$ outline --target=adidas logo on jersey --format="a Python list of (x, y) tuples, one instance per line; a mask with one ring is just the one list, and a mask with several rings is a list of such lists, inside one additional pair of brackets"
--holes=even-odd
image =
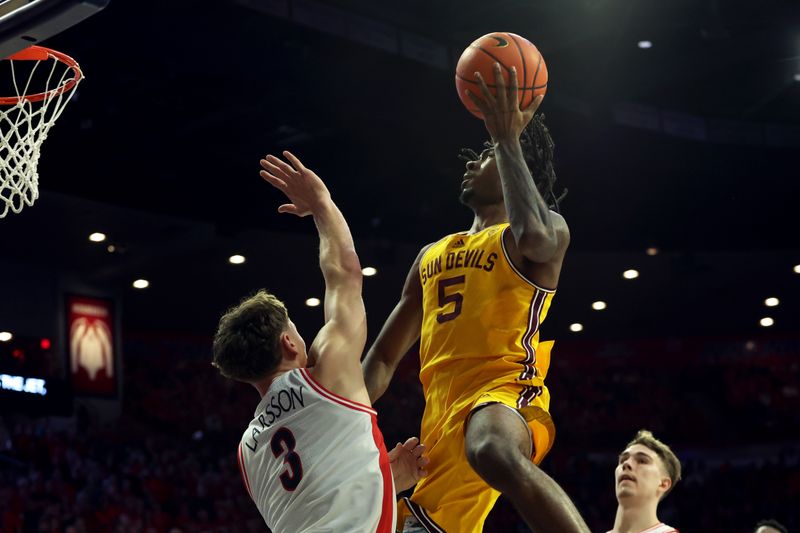
[(459, 238), (457, 241), (452, 244), (452, 247), (455, 248), (460, 248), (465, 246), (465, 243), (463, 238)]

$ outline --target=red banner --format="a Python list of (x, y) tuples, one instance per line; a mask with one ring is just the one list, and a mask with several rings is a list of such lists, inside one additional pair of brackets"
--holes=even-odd
[(110, 396), (116, 396), (116, 380), (115, 339), (112, 301), (76, 296), (67, 296), (67, 329), (73, 392), (78, 395), (83, 394)]

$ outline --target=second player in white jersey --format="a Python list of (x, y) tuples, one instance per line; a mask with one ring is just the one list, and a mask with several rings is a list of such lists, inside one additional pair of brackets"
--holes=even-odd
[(245, 485), (267, 524), (274, 533), (307, 531), (324, 532), (392, 532), (395, 524), (395, 494), (389, 459), (377, 421), (376, 412), (371, 408), (333, 394), (316, 381), (309, 370), (304, 368), (290, 371), (275, 379), (257, 408), (252, 421), (243, 435), (239, 449), (239, 460)]
[(658, 504), (674, 487), (681, 478), (681, 463), (669, 446), (654, 437), (650, 431), (640, 430), (619, 455), (614, 477), (618, 505), (613, 528), (607, 533), (678, 533), (677, 529), (663, 523), (658, 517)]

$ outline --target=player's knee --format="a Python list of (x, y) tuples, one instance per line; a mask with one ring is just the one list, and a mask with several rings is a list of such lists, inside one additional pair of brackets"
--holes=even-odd
[(467, 460), (474, 470), (489, 484), (496, 487), (503, 484), (504, 480), (514, 477), (515, 466), (519, 460), (519, 452), (517, 448), (501, 437), (496, 435), (485, 435), (467, 442), (466, 450)]

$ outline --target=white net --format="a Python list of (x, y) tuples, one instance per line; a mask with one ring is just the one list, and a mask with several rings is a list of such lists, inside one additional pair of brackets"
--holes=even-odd
[(0, 218), (5, 217), (9, 211), (19, 213), (25, 205), (31, 206), (39, 196), (38, 183), (38, 165), (41, 147), (50, 129), (61, 114), (82, 77), (77, 67), (66, 64), (53, 55), (48, 55), (47, 59), (37, 60), (19, 60), (9, 59), (3, 62), (10, 65), (10, 84), (5, 88), (15, 96), (0, 99)]

